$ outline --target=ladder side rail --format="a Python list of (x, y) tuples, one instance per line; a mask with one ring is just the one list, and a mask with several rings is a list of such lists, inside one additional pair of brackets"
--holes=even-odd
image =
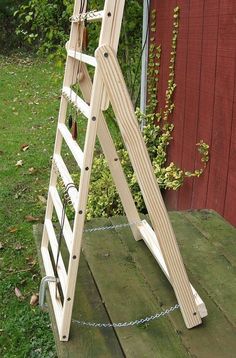
[[(106, 44), (110, 45), (114, 50), (116, 52), (117, 52), (119, 41), (122, 21), (125, 2), (125, 0), (106, 0), (104, 10), (104, 16), (100, 36), (99, 42), (99, 46)], [(104, 89), (103, 97), (102, 106), (101, 105), (102, 110), (107, 110), (109, 106), (109, 97)]]
[[(84, 164), (81, 173), (80, 183), (79, 187), (78, 206), (75, 216), (73, 231), (73, 240), (72, 251), (69, 262), (68, 271), (68, 280), (67, 293), (64, 301), (62, 323), (59, 332), (60, 338), (63, 342), (68, 340), (70, 327), (76, 281), (81, 249), (83, 232), (87, 202), (89, 185), (95, 144), (102, 103), (104, 96), (104, 85), (96, 66), (91, 97), (91, 102), (90, 106), (91, 112), (88, 121), (84, 149)], [(104, 10), (107, 15), (107, 19), (102, 22), (102, 26), (100, 39), (101, 43), (105, 41), (111, 42), (111, 35), (113, 27), (117, 28), (117, 24), (121, 23), (122, 17), (118, 21), (114, 21), (116, 18), (116, 11), (124, 7), (124, 0), (118, 2), (115, 0), (106, 0)]]
[[(63, 86), (70, 86), (75, 81), (73, 68), (73, 59), (67, 56), (64, 78), (63, 82)], [(61, 97), (60, 108), (58, 118), (58, 123), (65, 123), (68, 102), (62, 95)], [(70, 48), (75, 48), (78, 35), (78, 24), (72, 22), (71, 25), (69, 44), (70, 44)], [(54, 149), (54, 154), (60, 154), (62, 143), (62, 136), (57, 127)], [(45, 218), (51, 220), (52, 217), (53, 207), (52, 199), (49, 195), (48, 197), (46, 209)], [(54, 165), (52, 164), (50, 176), (49, 186), (56, 186), (58, 174), (54, 167)], [(45, 226), (43, 230), (42, 242), (41, 247), (45, 249), (48, 245), (48, 236), (47, 238)], [(73, 15), (77, 14), (83, 1), (84, 0), (76, 0), (74, 6)], [(85, 8), (87, 4), (87, 0), (85, 0)]]
[(114, 51), (109, 46), (103, 45), (96, 51), (97, 67), (101, 73), (115, 113), (116, 113), (119, 127), (130, 156), (131, 162), (137, 177), (152, 224), (160, 245), (170, 277), (171, 282), (181, 309), (181, 311), (187, 327), (190, 328), (200, 324), (201, 319), (195, 303), (188, 278), (171, 224), (170, 223), (167, 211), (162, 198), (147, 150), (134, 113), (133, 106), (131, 101)]
[[(136, 241), (143, 239), (136, 225), (132, 224), (140, 222), (140, 217), (136, 207), (130, 190), (124, 173), (119, 159), (115, 146), (102, 111), (100, 113), (97, 133), (99, 141), (106, 159), (114, 182), (118, 192), (125, 212), (133, 234)], [(80, 85), (81, 90), (84, 97), (91, 98), (92, 86), (92, 81), (88, 72), (86, 66), (84, 66), (83, 71), (83, 79)]]
[(70, 328), (72, 311), (74, 299), (74, 295), (81, 249), (83, 231), (86, 211), (88, 192), (90, 180), (95, 142), (97, 133), (98, 120), (100, 112), (103, 90), (103, 85), (99, 79), (99, 75), (96, 69), (91, 102), (91, 116), (88, 120), (88, 125), (86, 135), (84, 150), (84, 164), (81, 173), (79, 192), (78, 205), (75, 216), (73, 231), (72, 249), (69, 262), (68, 271), (68, 281), (67, 290), (64, 302), (62, 319), (62, 323), (59, 332), (60, 340), (67, 341), (69, 337), (69, 332)]
[[(62, 95), (61, 98), (59, 113), (58, 118), (58, 125), (56, 135), (54, 150), (54, 156), (61, 153), (62, 142), (63, 138), (59, 128), (60, 123), (65, 124), (68, 105), (67, 99)], [(67, 54), (67, 58), (65, 67), (65, 71), (63, 83), (63, 87), (71, 87), (77, 80), (77, 75), (79, 64), (79, 62), (74, 59)], [(62, 326), (63, 313), (64, 303), (63, 308), (60, 302), (60, 298), (55, 298), (55, 292), (54, 283), (49, 283), (49, 288), (50, 294), (52, 301), (59, 334)], [(54, 273), (51, 268), (51, 263), (48, 248), (49, 239), (47, 235), (45, 224), (44, 226), (42, 244), (42, 249), (41, 249), (44, 265), (47, 275), (49, 274), (47, 271), (49, 270), (51, 275), (54, 276)], [(78, 34), (82, 34), (84, 24), (82, 25), (72, 21), (71, 26), (69, 43), (68, 45), (70, 49), (76, 50), (77, 46)], [(52, 196), (48, 194), (48, 201), (47, 206), (46, 213), (45, 217), (51, 220), (52, 216), (53, 208)], [(49, 188), (56, 187), (56, 185), (58, 174), (53, 165), (52, 165)], [(87, 0), (75, 0), (73, 16), (77, 14), (84, 3), (84, 10), (87, 5)], [(66, 240), (67, 245), (70, 253), (71, 247), (68, 240)], [(68, 233), (68, 230), (65, 231)]]

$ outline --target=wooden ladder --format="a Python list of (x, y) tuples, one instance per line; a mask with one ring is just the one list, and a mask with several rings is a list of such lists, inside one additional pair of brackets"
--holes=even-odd
[[(67, 45), (67, 56), (56, 137), (50, 181), (41, 250), (43, 261), (47, 277), (58, 278), (48, 282), (50, 295), (57, 324), (60, 340), (65, 341), (69, 340), (69, 335), (77, 274), (80, 256), (90, 178), (96, 137), (98, 138), (107, 161), (114, 181), (136, 241), (143, 239), (162, 269), (174, 289), (186, 326), (190, 328), (200, 324), (201, 318), (207, 315), (206, 307), (201, 299), (189, 282), (173, 230), (157, 183), (144, 141), (141, 134), (130, 98), (116, 57), (125, 0), (106, 0), (102, 11), (96, 11), (86, 12), (87, 0), (75, 0), (74, 11), (71, 20), (71, 26), (70, 39)], [(108, 108), (109, 102), (111, 102), (118, 124), (132, 163), (152, 223), (152, 227), (145, 221), (141, 221), (124, 174), (111, 136), (102, 112)], [(66, 120), (69, 102), (88, 119), (85, 142), (83, 151), (72, 137), (66, 125)], [(102, 22), (98, 49), (93, 57), (82, 53), (82, 36), (86, 22), (99, 20)], [(74, 186), (72, 178), (63, 158), (62, 149), (64, 141), (81, 171), (79, 189)], [(73, 228), (66, 215), (57, 187), (58, 176), (62, 180), (69, 196), (74, 209)], [(62, 227), (62, 233), (69, 255), (69, 261), (67, 270), (60, 250), (60, 244), (55, 231), (52, 220), (54, 210)], [(86, 65), (95, 66), (95, 74), (92, 82)], [(83, 99), (71, 87), (78, 81)], [(58, 287), (58, 280), (60, 284), (60, 290)]]

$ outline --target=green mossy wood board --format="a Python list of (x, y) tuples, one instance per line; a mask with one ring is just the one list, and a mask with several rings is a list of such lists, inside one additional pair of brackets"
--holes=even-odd
[[(187, 270), (191, 282), (206, 304), (209, 316), (204, 319), (203, 325), (190, 330), (186, 329), (181, 314), (178, 310), (165, 317), (145, 325), (131, 328), (107, 329), (82, 328), (73, 323), (71, 333), (71, 340), (67, 343), (58, 342), (55, 323), (53, 325), (59, 357), (135, 357), (182, 358), (186, 357), (203, 358), (234, 358), (236, 350), (235, 303), (236, 282), (235, 267), (236, 254), (235, 250), (236, 236), (236, 230), (214, 212), (201, 211), (197, 212), (169, 213)], [(109, 322), (109, 318), (112, 322), (128, 321), (154, 314), (175, 304), (176, 299), (171, 286), (143, 241), (137, 242), (133, 239), (130, 228), (123, 228), (115, 230), (85, 233), (83, 243), (83, 252), (80, 265), (73, 317), (83, 320)], [(104, 226), (126, 222), (125, 218), (118, 218), (92, 220), (86, 227)], [(36, 240), (40, 241), (40, 228)]]
[[(69, 342), (65, 343), (60, 342), (57, 329), (55, 318), (52, 311), (52, 307), (49, 294), (48, 293), (47, 298), (52, 327), (56, 343), (58, 357), (61, 358), (96, 357), (107, 358), (112, 357), (117, 358), (124, 357), (122, 350), (113, 329), (108, 330), (79, 327), (76, 323), (72, 323)], [(106, 312), (100, 296), (98, 292), (87, 263), (82, 253), (80, 263), (80, 267), (78, 275), (78, 281), (75, 298), (73, 313), (73, 318), (79, 320), (85, 318), (89, 320), (104, 321), (109, 322), (109, 318)], [(42, 272), (44, 275), (40, 251), (40, 246), (42, 234), (42, 226), (35, 226), (35, 234)]]

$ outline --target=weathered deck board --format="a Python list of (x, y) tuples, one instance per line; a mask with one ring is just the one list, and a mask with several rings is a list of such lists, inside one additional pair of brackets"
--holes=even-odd
[[(162, 310), (157, 300), (153, 294), (137, 268), (130, 253), (119, 238), (115, 231), (103, 231), (85, 235), (84, 246), (84, 253), (94, 277), (110, 317), (113, 322), (131, 321), (154, 314)], [(149, 325), (115, 329), (126, 356), (129, 357), (164, 357), (182, 358), (187, 357), (186, 352), (180, 341), (178, 336), (172, 327), (168, 319), (163, 318), (153, 322)], [(92, 226), (109, 226), (111, 221), (104, 219), (92, 220)], [(173, 298), (172, 305), (175, 305), (177, 299)]]
[[(178, 229), (179, 217), (179, 213), (170, 213), (171, 220), (176, 233), (178, 242), (181, 242), (181, 252), (183, 256), (191, 282), (204, 301), (208, 310), (208, 317), (204, 318), (203, 325), (188, 331), (184, 325), (180, 312), (174, 312), (167, 318), (171, 321), (173, 328), (179, 334), (183, 345), (189, 353), (191, 357), (204, 358), (231, 358), (235, 357), (236, 347), (235, 337), (236, 335), (236, 330), (233, 326), (227, 319), (222, 311), (214, 302), (212, 297), (209, 297), (204, 287), (205, 283), (202, 279), (204, 268), (200, 262), (198, 274), (191, 269), (198, 262), (198, 255), (192, 255), (191, 259), (187, 259), (187, 253), (185, 249), (187, 239), (192, 244), (195, 237), (185, 235), (182, 237), (183, 228), (182, 223)], [(130, 252), (137, 266), (149, 285), (150, 289), (160, 302), (166, 307), (171, 306), (175, 298), (171, 287), (164, 275), (144, 243), (143, 241), (135, 245), (134, 240), (130, 240), (130, 234), (128, 229), (119, 229), (120, 238), (124, 244), (128, 246)], [(121, 218), (113, 218), (111, 223), (116, 224), (121, 222)], [(233, 304), (235, 298), (230, 297)], [(197, 233), (201, 238), (201, 232)], [(223, 294), (227, 295), (227, 289)], [(214, 274), (212, 271), (212, 276), (214, 279)]]
[[(70, 341), (66, 343), (59, 342), (53, 318), (52, 318), (59, 358), (70, 357), (93, 357), (164, 358), (182, 358), (186, 357), (199, 358), (234, 358), (236, 350), (236, 306), (235, 302), (236, 282), (236, 230), (214, 212), (202, 211), (198, 212), (169, 213), (177, 237), (190, 280), (206, 304), (209, 316), (204, 319), (203, 325), (190, 330), (186, 329), (179, 309), (166, 317), (152, 322), (147, 325), (132, 328), (106, 329), (83, 328), (73, 323)], [(83, 242), (83, 252), (79, 269), (78, 281), (73, 318), (99, 322), (116, 322), (133, 320), (153, 314), (174, 305), (176, 301), (172, 288), (143, 241), (136, 242), (133, 238), (130, 228), (123, 228), (109, 231), (103, 231), (85, 234)], [(123, 217), (93, 220), (86, 226), (93, 227), (127, 222)], [(40, 228), (38, 228), (37, 240), (39, 245), (41, 238)]]
[[(109, 358), (111, 357), (120, 358), (124, 357), (121, 347), (117, 339), (113, 329), (103, 330), (105, 329), (99, 329), (79, 327), (76, 323), (72, 323), (69, 342), (65, 343), (60, 342), (52, 309), (50, 302), (49, 296), (47, 296), (47, 301), (49, 308), (50, 317), (52, 322), (52, 327), (56, 343), (58, 357), (62, 358), (94, 357)], [(99, 322), (101, 321), (110, 322), (99, 294), (86, 261), (82, 253), (78, 276), (78, 282), (76, 292), (76, 297), (73, 312), (73, 318), (79, 320), (87, 319)], [(43, 268), (40, 253), (40, 247), (42, 227), (37, 227), (35, 234), (40, 261), (41, 270)]]
[(221, 248), (214, 245), (194, 226), (186, 218), (183, 213), (179, 212), (171, 216), (173, 219), (173, 224), (176, 234), (179, 238), (178, 242), (182, 250), (184, 261), (187, 267), (196, 278), (211, 298), (223, 312), (229, 321), (236, 327), (236, 300), (231, 299), (235, 296), (236, 290), (236, 267), (231, 264), (224, 255)]
[(214, 211), (206, 210), (201, 210), (199, 211), (183, 212), (183, 215), (210, 241), (214, 246), (218, 247), (221, 252), (231, 263), (231, 264), (236, 265), (236, 232), (235, 228), (231, 225), (222, 217)]

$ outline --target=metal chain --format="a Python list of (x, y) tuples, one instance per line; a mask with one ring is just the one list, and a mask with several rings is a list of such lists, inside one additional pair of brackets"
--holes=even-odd
[(102, 231), (115, 229), (120, 228), (129, 227), (135, 225), (143, 223), (141, 222), (143, 221), (139, 221), (135, 222), (122, 224), (113, 225), (109, 226), (98, 227), (89, 229), (85, 229), (84, 231), (85, 233), (90, 232)]
[(75, 16), (71, 16), (70, 19), (71, 22), (76, 22), (83, 21), (85, 20), (94, 18), (96, 15), (97, 10), (93, 10), (91, 11), (78, 14), (80, 15)]
[(93, 322), (83, 321), (72, 319), (72, 323), (73, 322), (81, 326), (87, 327), (100, 328), (121, 328), (130, 327), (150, 322), (151, 321), (158, 319), (167, 315), (175, 310), (180, 308), (179, 304), (176, 304), (176, 305), (169, 308), (154, 315), (148, 316), (144, 318), (138, 319), (134, 321), (127, 322), (113, 323), (101, 323)]

